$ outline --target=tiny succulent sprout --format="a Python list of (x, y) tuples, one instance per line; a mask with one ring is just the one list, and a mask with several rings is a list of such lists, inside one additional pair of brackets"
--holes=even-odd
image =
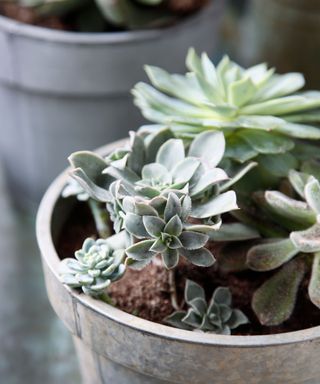
[(188, 307), (188, 311), (177, 311), (164, 319), (166, 323), (174, 327), (183, 329), (217, 334), (230, 335), (232, 330), (240, 326), (249, 322), (248, 318), (244, 314), (241, 310), (232, 308), (232, 296), (229, 288), (225, 287), (220, 287), (216, 288), (209, 303), (207, 303), (204, 290), (201, 286), (191, 280), (187, 280), (185, 287), (185, 301)]
[(101, 296), (106, 288), (113, 282), (119, 279), (124, 275), (125, 269), (124, 259), (125, 255), (124, 249), (113, 249), (108, 241), (104, 239), (95, 240), (91, 238), (87, 238), (84, 242), (82, 248), (75, 252), (75, 258), (67, 258), (61, 261), (60, 266), (61, 278), (61, 282), (73, 288), (81, 288), (85, 294), (97, 297)]

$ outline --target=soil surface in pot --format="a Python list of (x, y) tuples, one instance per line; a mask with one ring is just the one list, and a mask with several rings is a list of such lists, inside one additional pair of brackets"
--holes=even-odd
[[(0, 14), (7, 17), (20, 22), (37, 26), (53, 29), (69, 31), (86, 32), (114, 32), (126, 30), (124, 28), (115, 26), (107, 22), (97, 7), (91, 2), (76, 10), (70, 11), (67, 15), (61, 16), (42, 15), (38, 13), (30, 7), (23, 6), (9, 1), (0, 1)], [(158, 7), (160, 13), (164, 9), (172, 13), (173, 17), (169, 19), (165, 26), (169, 26), (188, 16), (196, 12), (207, 4), (209, 0), (167, 0)], [(152, 28), (158, 28), (156, 21)]]
[[(197, 267), (182, 260), (176, 270), (176, 278), (178, 298), (182, 302), (185, 279), (187, 278), (197, 282), (204, 287), (209, 300), (216, 286), (227, 286), (232, 290), (234, 307), (242, 310), (249, 318), (250, 324), (241, 326), (232, 333), (238, 335), (248, 335), (271, 334), (294, 331), (320, 325), (320, 310), (309, 301), (307, 294), (308, 278), (304, 279), (299, 293), (295, 310), (291, 318), (280, 326), (272, 327), (262, 326), (251, 309), (251, 299), (254, 292), (268, 277), (267, 273), (255, 273), (248, 271), (236, 273), (223, 273), (214, 267), (206, 268)], [(116, 307), (124, 311), (151, 321), (161, 323), (163, 318), (173, 312), (170, 299), (170, 292), (168, 280), (168, 273), (158, 260), (140, 271), (128, 270), (122, 280), (111, 285), (108, 291)], [(75, 207), (65, 224), (56, 245), (60, 258), (73, 257), (75, 251), (81, 248), (85, 237), (97, 237), (94, 222), (88, 207), (85, 203), (78, 203)]]

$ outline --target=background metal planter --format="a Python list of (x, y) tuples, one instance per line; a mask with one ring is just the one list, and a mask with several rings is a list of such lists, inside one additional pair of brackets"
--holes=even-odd
[(84, 34), (50, 30), (23, 24), (0, 16), (0, 152), (12, 193), (21, 206), (38, 201), (51, 180), (65, 167), (67, 156), (73, 151), (83, 149), (92, 149), (104, 143), (126, 136), (128, 131), (137, 129), (143, 120), (138, 109), (133, 106), (130, 90), (135, 83), (145, 78), (142, 66), (147, 63), (161, 66), (171, 71), (182, 71), (184, 67), (184, 59), (189, 46), (212, 53), (216, 50), (219, 35), (218, 31), (224, 7), (224, 0), (214, 0), (200, 12), (174, 26), (165, 29), (144, 31), (96, 34)]
[[(80, 362), (84, 384), (155, 384), (168, 383), (203, 384), (320, 384), (320, 367), (318, 360), (320, 349), (320, 326), (305, 330), (283, 334), (263, 336), (224, 336), (185, 331), (150, 322), (134, 316), (63, 286), (59, 281), (58, 272), (59, 259), (55, 249), (55, 240), (71, 207), (70, 200), (60, 200), (60, 194), (67, 177), (66, 172), (54, 182), (42, 201), (37, 218), (37, 236), (42, 256), (43, 266), (49, 299), (55, 311), (73, 335)], [(119, 142), (103, 148), (101, 153), (105, 154), (114, 148), (119, 146)]]

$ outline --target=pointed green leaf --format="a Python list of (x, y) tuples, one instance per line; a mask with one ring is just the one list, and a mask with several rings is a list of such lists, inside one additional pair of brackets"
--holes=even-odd
[(237, 309), (233, 309), (230, 317), (227, 322), (227, 326), (231, 329), (234, 329), (240, 326), (241, 325), (249, 323), (249, 321), (247, 317), (242, 311)]
[(185, 158), (185, 153), (183, 144), (182, 140), (176, 139), (170, 139), (161, 146), (157, 154), (156, 158), (156, 162), (163, 165), (166, 169), (171, 170), (172, 170), (177, 163), (181, 161)]
[(164, 229), (165, 225), (165, 223), (161, 218), (154, 216), (143, 216), (142, 220), (145, 228), (149, 235), (153, 237), (159, 237)]
[(167, 248), (161, 255), (162, 255), (162, 259), (164, 264), (167, 269), (171, 269), (177, 266), (177, 265), (179, 261), (179, 254), (177, 250), (175, 249), (171, 249)]
[(201, 324), (202, 320), (201, 316), (198, 315), (193, 309), (189, 309), (187, 313), (183, 319), (182, 320), (184, 323), (194, 328), (199, 328)]
[(188, 279), (187, 278), (185, 285), (185, 289), (184, 293), (185, 301), (189, 304), (192, 300), (198, 298), (203, 298), (201, 299), (205, 300), (205, 293), (203, 288), (198, 284)]
[(140, 239), (148, 237), (148, 233), (146, 230), (142, 220), (142, 217), (138, 215), (131, 213), (127, 213), (125, 219), (125, 227), (128, 232), (132, 235), (139, 239)]
[(199, 202), (195, 202), (193, 206), (191, 215), (192, 217), (201, 219), (219, 215), (223, 213), (238, 209), (236, 198), (236, 195), (234, 191), (228, 191), (217, 196), (204, 203)]
[(266, 154), (277, 154), (286, 152), (290, 150), (294, 147), (294, 142), (288, 138), (283, 136), (272, 134), (271, 136), (270, 133), (256, 130), (251, 130), (243, 129), (238, 132), (237, 135), (247, 142), (253, 149), (259, 153)]
[(288, 177), (291, 184), (296, 192), (304, 199), (305, 197), (304, 193), (304, 189), (308, 181), (309, 177), (309, 175), (305, 173), (299, 172), (294, 170), (290, 170), (289, 173)]
[(198, 249), (204, 247), (209, 239), (209, 236), (200, 233), (189, 231), (183, 231), (179, 238), (181, 242), (183, 247), (189, 250), (193, 250)]
[(192, 308), (196, 314), (197, 314), (200, 316), (204, 316), (207, 310), (207, 305), (206, 300), (200, 297), (196, 298), (194, 298), (194, 299), (188, 302), (188, 303)]
[(196, 250), (188, 250), (184, 248), (180, 249), (179, 248), (179, 252), (193, 264), (197, 266), (208, 267), (214, 264), (215, 260), (215, 259), (211, 252), (205, 248), (201, 248)]
[(215, 290), (212, 297), (213, 302), (217, 304), (224, 304), (230, 306), (231, 306), (232, 302), (232, 298), (231, 293), (229, 288), (225, 287), (219, 287), (215, 289)]
[(164, 322), (176, 328), (178, 328), (186, 330), (192, 330), (192, 327), (183, 322), (182, 320), (186, 315), (187, 313), (183, 311), (178, 311), (168, 316), (164, 319)]
[(174, 183), (183, 184), (187, 183), (192, 177), (199, 166), (199, 160), (189, 157), (180, 162), (172, 169), (172, 173), (173, 181)]
[(229, 100), (233, 105), (240, 107), (248, 103), (255, 93), (256, 92), (256, 88), (252, 81), (249, 77), (243, 77), (243, 78), (230, 84), (228, 88)]
[(160, 164), (155, 163), (151, 163), (146, 165), (142, 168), (142, 179), (153, 180), (153, 179), (158, 180), (165, 184), (166, 183), (171, 183), (172, 179), (170, 173), (169, 173), (167, 168)]
[(304, 190), (305, 198), (309, 206), (315, 213), (320, 214), (320, 185), (318, 180), (311, 176), (306, 185)]
[(174, 215), (165, 226), (163, 231), (168, 234), (174, 236), (180, 236), (180, 235), (182, 231), (182, 224), (181, 220), (178, 215)]
[(182, 210), (181, 203), (178, 197), (174, 193), (170, 193), (168, 197), (168, 198), (164, 213), (164, 218), (167, 223), (172, 217), (176, 215), (180, 216)]
[(155, 253), (150, 251), (150, 249), (154, 242), (154, 240), (146, 240), (138, 242), (132, 245), (126, 249), (126, 253), (128, 257), (134, 260), (141, 261), (151, 258), (155, 255)]
[(219, 168), (213, 168), (204, 173), (196, 182), (191, 185), (190, 190), (190, 195), (191, 197), (195, 197), (203, 193), (212, 186), (217, 184), (228, 179), (228, 176), (225, 171)]
[(188, 156), (192, 156), (200, 159), (211, 168), (215, 167), (221, 160), (224, 154), (225, 146), (225, 141), (223, 133), (218, 131), (206, 131), (197, 135), (191, 144), (189, 151)]

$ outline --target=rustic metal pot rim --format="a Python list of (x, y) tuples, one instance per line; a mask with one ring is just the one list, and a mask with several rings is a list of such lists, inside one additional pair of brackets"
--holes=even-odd
[(6, 30), (13, 35), (22, 35), (33, 39), (47, 41), (53, 43), (101, 45), (99, 44), (125, 44), (145, 41), (160, 38), (169, 35), (178, 33), (182, 31), (186, 28), (202, 21), (203, 18), (211, 18), (211, 12), (215, 11), (225, 0), (210, 0), (209, 4), (205, 6), (193, 15), (191, 15), (171, 26), (147, 30), (128, 31), (116, 32), (96, 32), (88, 33), (64, 31), (47, 28), (23, 23), (5, 16), (0, 16), (0, 29)]
[[(234, 336), (218, 335), (187, 331), (152, 322), (127, 313), (119, 309), (100, 301), (94, 299), (84, 294), (80, 294), (75, 290), (68, 287), (64, 286), (66, 295), (69, 293), (75, 302), (78, 302), (90, 310), (100, 314), (124, 326), (135, 329), (146, 334), (151, 334), (159, 337), (183, 342), (228, 347), (265, 347), (275, 345), (280, 345), (310, 341), (320, 336), (320, 326), (310, 328), (302, 330), (284, 333), (267, 335), (241, 336)], [(51, 231), (51, 224), (52, 216), (57, 202), (68, 177), (68, 168), (53, 181), (44, 196), (40, 204), (37, 215), (36, 224), (36, 230), (37, 240), (41, 253), (43, 261), (48, 265), (54, 275), (59, 279), (58, 267), (60, 261), (54, 246)], [(123, 145), (127, 140), (123, 139), (99, 148), (96, 152), (104, 155), (116, 148)]]

